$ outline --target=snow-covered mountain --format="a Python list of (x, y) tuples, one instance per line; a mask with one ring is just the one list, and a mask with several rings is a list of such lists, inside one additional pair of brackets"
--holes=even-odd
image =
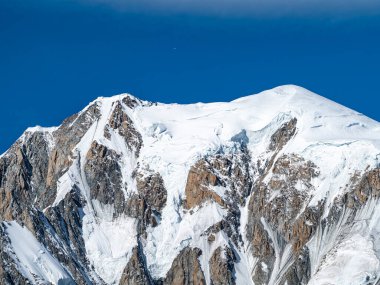
[(96, 99), (80, 112), (66, 119), (58, 128), (29, 128), (0, 159), (0, 272), (1, 284), (274, 284), (380, 284), (380, 124), (362, 115), (297, 86), (287, 85), (225, 103), (201, 103), (186, 105), (153, 103), (140, 100), (128, 94)]

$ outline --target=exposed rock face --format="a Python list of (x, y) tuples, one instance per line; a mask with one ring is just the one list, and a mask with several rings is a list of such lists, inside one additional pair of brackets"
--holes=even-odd
[(211, 284), (216, 285), (231, 285), (235, 284), (234, 273), (234, 263), (237, 259), (231, 249), (227, 247), (225, 248), (218, 247), (214, 252), (209, 262), (210, 266)]
[[(135, 152), (136, 156), (138, 156), (140, 149), (142, 145), (142, 140), (141, 135), (135, 128), (132, 121), (123, 109), (122, 104), (123, 103), (117, 102), (112, 114), (111, 114), (108, 126), (105, 129), (105, 137), (109, 139), (111, 138), (110, 131), (109, 133), (109, 128), (113, 129), (118, 131), (119, 135), (123, 137), (127, 146), (130, 150)], [(128, 104), (129, 107), (134, 107), (138, 105), (137, 101), (129, 101), (123, 100), (123, 102)]]
[(68, 169), (71, 165), (73, 155), (72, 150), (80, 141), (92, 125), (98, 121), (101, 116), (98, 103), (93, 103), (86, 109), (80, 113), (72, 116), (65, 120), (59, 128), (52, 133), (54, 140), (54, 146), (49, 156), (48, 171), (46, 179), (46, 190), (43, 194), (45, 197), (42, 202), (43, 203), (42, 207), (44, 208), (53, 203), (56, 192), (56, 185), (58, 180)]
[[(27, 215), (28, 209), (25, 208), (25, 205), (30, 206), (28, 202), (32, 200), (38, 202), (41, 196), (43, 196), (46, 188), (46, 179), (48, 170), (49, 148), (49, 142), (52, 138), (52, 135), (41, 132), (26, 132), (23, 137), (16, 142), (6, 154), (0, 160), (0, 194), (2, 198), (0, 201), (0, 218), (7, 220), (19, 219), (22, 220), (23, 216)], [(49, 199), (50, 196), (44, 198)]]
[(144, 257), (142, 253), (142, 249), (140, 245), (137, 246), (132, 249), (132, 255), (127, 265), (124, 270), (120, 281), (120, 285), (149, 285), (153, 283), (149, 276), (149, 273), (146, 268)]
[[(185, 192), (186, 196), (185, 207), (188, 209), (201, 205), (205, 202), (210, 200), (214, 201), (223, 207), (227, 207), (227, 204), (243, 204), (245, 197), (249, 195), (252, 186), (249, 162), (250, 158), (247, 151), (243, 145), (237, 144), (239, 150), (232, 155), (224, 154), (217, 154), (205, 157), (192, 166), (188, 174)], [(212, 189), (215, 187), (221, 187), (226, 188), (227, 201), (225, 201)]]
[(274, 151), (282, 149), (295, 134), (296, 132), (297, 119), (293, 118), (288, 122), (284, 123), (271, 137), (269, 148), (270, 151)]
[[(98, 103), (94, 103), (80, 113), (69, 118), (56, 130), (46, 130), (27, 131), (0, 160), (0, 220), (10, 221), (15, 220), (21, 225), (25, 225), (57, 260), (69, 269), (77, 284), (86, 284), (94, 282), (98, 284), (103, 284), (101, 279), (90, 276), (90, 269), (82, 236), (82, 223), (84, 200), (75, 184), (68, 195), (56, 206), (51, 207), (56, 195), (57, 181), (68, 169), (72, 165), (73, 157), (72, 150), (92, 125), (100, 116)], [(35, 281), (25, 279), (19, 267), (12, 264), (13, 260), (3, 250), (4, 260), (8, 260), (7, 265), (2, 266), (5, 284), (34, 284)], [(9, 240), (1, 244), (10, 244)], [(41, 284), (50, 283), (41, 280)], [(46, 213), (41, 212), (46, 207)], [(38, 275), (34, 280), (39, 280)]]
[(198, 258), (202, 253), (200, 249), (194, 248), (195, 249), (188, 248), (184, 248), (179, 254), (173, 262), (171, 268), (163, 281), (163, 285), (177, 285), (206, 284), (205, 278)]
[[(305, 235), (309, 237), (308, 233), (312, 230), (303, 223), (309, 218), (309, 222), (319, 222), (314, 220), (321, 215), (318, 212), (313, 215), (315, 211), (311, 209), (305, 210), (303, 215), (298, 220), (297, 218), (307, 204), (310, 194), (296, 187), (308, 189), (308, 191), (312, 191), (311, 179), (318, 177), (318, 171), (313, 163), (309, 161), (305, 161), (301, 158), (295, 155), (283, 156), (278, 159), (273, 167), (271, 180), (269, 182), (269, 189), (261, 188), (265, 192), (267, 198), (271, 196), (272, 200), (265, 205), (264, 215), (278, 231), (282, 233), (285, 239), (290, 239), (295, 231), (301, 235), (295, 235), (296, 239), (295, 243), (302, 242)], [(260, 214), (261, 209), (254, 209)], [(254, 194), (260, 195), (260, 190)], [(297, 246), (296, 249), (298, 249), (303, 246)]]
[(92, 198), (97, 200), (101, 203), (107, 205), (113, 205), (115, 208), (115, 215), (124, 212), (125, 200), (122, 190), (122, 176), (120, 167), (118, 163), (119, 158), (116, 152), (94, 141), (91, 146), (91, 147), (86, 156), (86, 163), (84, 167), (87, 182), (89, 186)]
[(144, 173), (138, 173), (136, 176), (136, 186), (138, 193), (130, 196), (126, 203), (125, 212), (128, 216), (138, 219), (138, 223), (137, 230), (140, 235), (146, 235), (145, 231), (147, 226), (151, 225), (153, 227), (157, 226), (160, 220), (162, 210), (166, 203), (167, 195), (163, 180), (159, 173), (155, 173), (145, 169)]
[[(57, 206), (49, 208), (45, 213), (46, 217), (54, 231), (64, 243), (66, 245), (65, 250), (71, 252), (70, 258), (59, 252), (61, 249), (52, 249), (57, 252), (58, 260), (67, 265), (74, 274), (78, 276), (77, 278), (78, 282), (83, 271), (86, 271), (86, 265), (87, 261), (85, 247), (82, 235), (82, 222), (84, 201), (79, 192), (79, 189), (73, 188)], [(85, 284), (85, 279), (80, 281)]]
[(0, 188), (2, 198), (0, 210), (2, 219), (11, 220), (21, 217), (24, 211), (23, 204), (27, 201), (33, 199), (33, 194), (31, 190), (30, 183), (31, 167), (29, 162), (21, 149), (17, 149), (14, 145), (14, 152), (1, 160), (1, 190)]
[[(311, 180), (319, 175), (317, 167), (311, 162), (307, 161), (296, 155), (288, 155), (279, 157), (273, 165), (271, 177), (267, 183), (259, 182), (249, 202), (249, 219), (247, 227), (247, 236), (248, 240), (252, 240), (252, 254), (258, 258), (260, 262), (256, 268), (256, 274), (254, 274), (254, 282), (267, 284), (270, 280), (270, 274), (274, 269), (275, 256), (283, 254), (286, 249), (287, 245), (292, 245), (295, 258), (302, 260), (301, 251), (312, 235), (315, 231), (322, 213), (323, 205), (320, 204), (316, 207), (307, 207), (312, 189)], [(301, 266), (305, 269), (310, 265), (306, 263)], [(295, 277), (297, 279), (308, 278), (303, 275), (299, 278)], [(291, 277), (288, 282), (295, 279), (292, 275)], [(265, 271), (261, 263), (265, 264)], [(305, 191), (298, 188), (309, 189)]]
[[(126, 95), (97, 99), (81, 112), (67, 119), (57, 128), (30, 128), (0, 159), (0, 284), (118, 284), (122, 285), (277, 284), (377, 284), (380, 280), (380, 173), (378, 161), (380, 134), (378, 125), (336, 105), (326, 111), (325, 106), (331, 104), (309, 94), (301, 97), (300, 102), (312, 102), (306, 108), (296, 100), (296, 95), (276, 89), (270, 103), (248, 97), (219, 105), (198, 104), (187, 106), (154, 104)], [(263, 116), (258, 104), (264, 108), (274, 105), (283, 106), (280, 112), (275, 108)], [(363, 121), (363, 129), (352, 129), (353, 119)], [(348, 137), (329, 137), (343, 128)], [(372, 130), (358, 137), (352, 138), (353, 133)], [(335, 271), (344, 273), (333, 280)], [(308, 113), (317, 105), (318, 111)], [(355, 260), (354, 267), (349, 260)]]
[(136, 177), (136, 184), (139, 195), (144, 199), (147, 205), (152, 208), (155, 212), (161, 213), (162, 210), (166, 203), (167, 196), (167, 192), (164, 186), (164, 182), (160, 174), (149, 171), (145, 171), (144, 173), (138, 173)]
[(380, 169), (375, 169), (370, 171), (361, 177), (360, 181), (354, 187), (352, 191), (346, 193), (345, 197), (345, 203), (347, 207), (352, 208), (358, 209), (367, 202), (370, 198), (379, 199), (380, 197)]
[[(213, 155), (207, 156), (204, 159), (200, 160), (190, 169), (185, 190), (186, 197), (185, 204), (185, 208), (190, 209), (196, 207), (202, 207), (203, 203), (207, 202), (215, 202), (227, 210), (227, 215), (224, 219), (207, 230), (207, 234), (212, 233), (217, 233), (222, 231), (228, 235), (233, 243), (237, 245), (242, 241), (239, 230), (240, 224), (240, 207), (244, 205), (246, 198), (250, 193), (252, 186), (252, 172), (249, 163), (250, 157), (244, 143), (239, 141), (234, 145), (238, 150), (233, 154), (227, 154), (217, 153)], [(216, 192), (215, 187), (220, 187), (218, 188), (225, 193), (223, 198)]]
[(213, 200), (222, 206), (224, 206), (224, 202), (220, 196), (214, 192), (207, 189), (211, 186), (220, 186), (221, 184), (216, 175), (212, 171), (213, 169), (204, 161), (200, 161), (190, 169), (185, 190), (186, 196), (185, 207), (188, 209), (201, 205), (204, 202), (208, 200)]

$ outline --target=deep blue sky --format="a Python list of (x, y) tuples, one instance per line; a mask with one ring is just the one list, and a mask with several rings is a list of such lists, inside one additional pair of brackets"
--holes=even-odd
[(140, 98), (153, 101), (186, 103), (195, 102), (226, 101), (288, 83), (300, 85), (380, 121), (380, 94), (379, 90), (380, 68), (380, 1), (363, 0), (345, 1), (313, 1), (246, 0), (228, 1), (204, 0), (182, 1), (180, 6), (175, 0), (135, 1), (110, 0), (110, 6), (102, 1), (78, 0), (64, 1), (0, 0), (0, 91), (1, 101), (0, 124), (0, 154), (29, 126), (39, 125), (48, 126), (57, 125), (66, 117), (80, 110), (90, 101), (97, 97), (129, 92)]

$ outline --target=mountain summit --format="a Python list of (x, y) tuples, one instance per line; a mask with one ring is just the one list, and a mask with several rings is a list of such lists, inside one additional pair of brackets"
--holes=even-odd
[(106, 284), (139, 285), (162, 284), (168, 285), (195, 284), (380, 284), (380, 123), (298, 86), (286, 85), (229, 102), (184, 105), (147, 102), (127, 94), (96, 99), (81, 111), (65, 120), (59, 127), (47, 128), (38, 127), (30, 128), (0, 157), (0, 284)]

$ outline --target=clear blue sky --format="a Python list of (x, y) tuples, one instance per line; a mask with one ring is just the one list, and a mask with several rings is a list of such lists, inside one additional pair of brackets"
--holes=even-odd
[(187, 103), (195, 102), (226, 101), (284, 84), (298, 84), (380, 121), (380, 93), (379, 89), (380, 73), (380, 1), (370, 0), (335, 1), (321, 0), (300, 1), (294, 0), (285, 1), (275, 0), (264, 1), (254, 0), (219, 1), (213, 0), (151, 0), (133, 1), (111, 0), (78, 0), (64, 1), (0, 0), (0, 87), (1, 101), (0, 124), (0, 153), (8, 148), (27, 127), (36, 125), (49, 126), (57, 125), (66, 117), (80, 110), (90, 101), (97, 97), (129, 92), (140, 98), (153, 101)]

